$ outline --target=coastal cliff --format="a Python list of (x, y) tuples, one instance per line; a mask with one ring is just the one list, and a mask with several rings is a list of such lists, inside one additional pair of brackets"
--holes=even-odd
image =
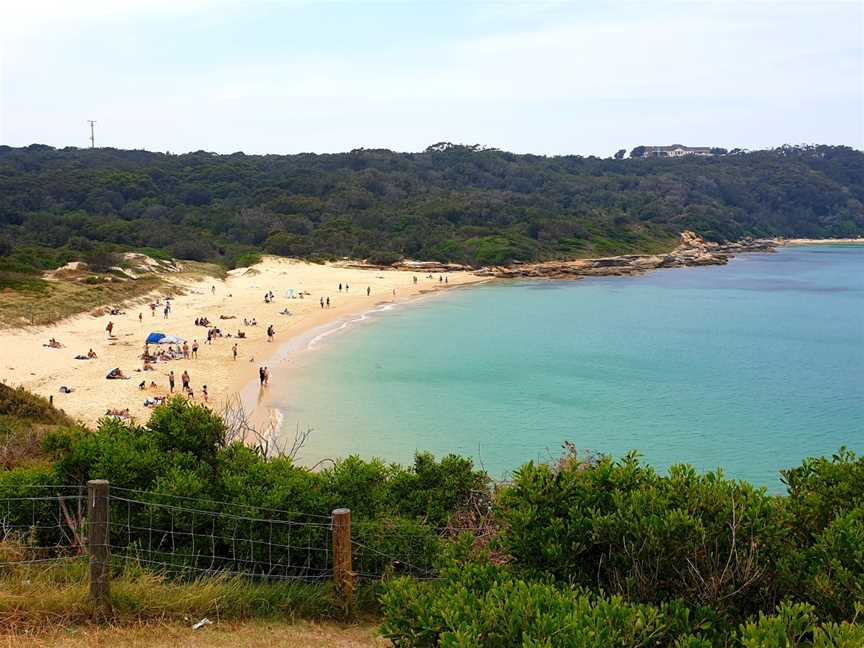
[(588, 276), (620, 276), (635, 275), (662, 268), (714, 265), (724, 265), (737, 254), (744, 252), (773, 252), (781, 243), (774, 239), (747, 239), (731, 243), (717, 243), (708, 241), (691, 231), (684, 231), (681, 235), (681, 242), (674, 250), (666, 254), (644, 255), (626, 255), (600, 258), (530, 263), (515, 263), (509, 266), (499, 266), (482, 268), (476, 271), (476, 275), (504, 278), (536, 277), (555, 278), (578, 278)]

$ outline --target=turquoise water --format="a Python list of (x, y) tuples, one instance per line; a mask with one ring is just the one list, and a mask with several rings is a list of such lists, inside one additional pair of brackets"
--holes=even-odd
[(457, 290), (378, 313), (318, 341), (314, 350), (291, 354), (292, 370), (274, 374), (275, 404), (284, 416), (283, 430), (293, 432), (298, 422), (315, 430), (300, 459), (305, 463), (352, 453), (405, 462), (418, 450), (469, 455), (499, 478), (526, 461), (557, 457), (564, 439), (581, 449), (618, 455), (634, 448), (661, 471), (673, 463), (687, 462), (702, 470), (723, 467), (727, 475), (779, 489), (778, 469), (797, 465), (806, 456), (832, 453), (842, 445), (864, 452), (864, 246), (785, 247), (774, 254), (742, 255), (726, 266), (665, 270), (638, 277), (588, 279), (576, 282), (508, 282)]

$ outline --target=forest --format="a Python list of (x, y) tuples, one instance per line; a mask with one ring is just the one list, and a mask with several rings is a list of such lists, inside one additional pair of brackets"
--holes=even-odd
[(255, 155), (196, 152), (179, 155), (139, 150), (56, 148), (36, 144), (22, 148), (0, 146), (0, 272), (35, 273), (75, 259), (98, 260), (119, 251), (138, 250), (156, 256), (215, 262), (229, 268), (254, 260), (259, 253), (269, 253), (319, 260), (349, 257), (385, 264), (403, 258), (456, 262), (479, 266), (534, 260), (573, 258), (669, 250), (682, 230), (691, 229), (711, 240), (736, 240), (747, 237), (843, 237), (864, 235), (864, 152), (841, 146), (793, 146), (701, 158), (651, 159), (524, 155), (480, 147), (440, 143), (416, 154), (366, 148), (338, 154)]

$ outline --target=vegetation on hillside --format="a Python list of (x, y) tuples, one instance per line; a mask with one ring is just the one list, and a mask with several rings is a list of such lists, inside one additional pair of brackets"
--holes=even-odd
[[(621, 458), (577, 456), (571, 449), (554, 465), (527, 463), (509, 483), (494, 485), (466, 459), (450, 455), (439, 461), (421, 453), (409, 468), (351, 456), (315, 473), (285, 458), (265, 456), (232, 437), (220, 418), (204, 407), (177, 398), (156, 409), (146, 426), (104, 418), (94, 432), (73, 426), (43, 401), (9, 389), (0, 392), (0, 417), (52, 425), (41, 443), (41, 462), (28, 461), (0, 471), (0, 497), (6, 501), (4, 522), (8, 529), (28, 529), (27, 534), (8, 533), (0, 546), (5, 556), (56, 544), (61, 528), (29, 525), (57, 508), (56, 502), (13, 499), (25, 493), (102, 478), (111, 480), (112, 489), (146, 499), (139, 508), (123, 502), (112, 515), (111, 548), (128, 559), (115, 564), (117, 611), (150, 619), (153, 608), (172, 619), (186, 609), (203, 612), (226, 605), (234, 618), (295, 611), (302, 615), (338, 616), (339, 604), (328, 585), (244, 585), (241, 580), (201, 581), (199, 569), (219, 571), (213, 557), (239, 551), (248, 570), (279, 564), (283, 552), (321, 545), (322, 517), (335, 507), (350, 507), (356, 545), (355, 570), (364, 573), (363, 556), (410, 557), (404, 564), (392, 560), (376, 573), (384, 582), (361, 596), (364, 609), (370, 609), (369, 593), (379, 591), (384, 633), (400, 646), (666, 646), (702, 648), (729, 646), (860, 647), (864, 635), (864, 459), (844, 449), (831, 458), (813, 458), (781, 474), (788, 492), (780, 497), (715, 472), (700, 475), (688, 466), (674, 466), (663, 476), (631, 454)], [(75, 601), (73, 619), (88, 612), (72, 570), (55, 572), (61, 586), (33, 614), (56, 614), (63, 601)], [(171, 528), (171, 543), (155, 576), (148, 566), (154, 530)], [(328, 554), (303, 553), (310, 569), (328, 567)], [(435, 568), (437, 580), (415, 580), (417, 565)], [(141, 592), (148, 582), (166, 598), (161, 603)], [(274, 524), (253, 524), (256, 518), (274, 518), (280, 511), (285, 517)], [(17, 579), (14, 566), (2, 566), (8, 578)]]
[(682, 230), (691, 229), (714, 241), (763, 236), (834, 237), (864, 235), (864, 153), (843, 146), (791, 147), (716, 157), (642, 160), (520, 155), (472, 146), (436, 145), (419, 154), (365, 149), (333, 155), (218, 155), (201, 151), (180, 155), (110, 149), (60, 149), (34, 144), (25, 148), (0, 147), (0, 274), (18, 274), (56, 267), (72, 259), (84, 259), (97, 266), (114, 250), (140, 249), (156, 256), (215, 261), (230, 267), (247, 262), (258, 252), (313, 258), (352, 257), (387, 262), (406, 257), (487, 265), (522, 260), (594, 256), (671, 248)]

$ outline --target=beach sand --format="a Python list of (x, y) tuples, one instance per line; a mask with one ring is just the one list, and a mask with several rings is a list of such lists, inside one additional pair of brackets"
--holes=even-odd
[(822, 239), (800, 238), (793, 239), (777, 239), (783, 245), (820, 245), (825, 244), (829, 245), (834, 244), (864, 244), (864, 238), (842, 238)]
[[(168, 392), (168, 371), (174, 371), (179, 392), (183, 370), (189, 373), (196, 401), (203, 402), (202, 387), (207, 384), (210, 406), (219, 411), (225, 400), (239, 394), (250, 381), (257, 381), (259, 366), (268, 365), (270, 357), (290, 338), (348, 316), (370, 310), (379, 305), (418, 296), (423, 293), (487, 280), (466, 272), (447, 273), (448, 283), (439, 282), (439, 274), (426, 278), (427, 273), (321, 265), (267, 256), (258, 266), (232, 270), (224, 280), (211, 279), (180, 284), (188, 293), (173, 299), (171, 312), (166, 320), (158, 306), (154, 317), (146, 304), (125, 308), (125, 314), (96, 316), (82, 314), (47, 327), (0, 330), (0, 379), (10, 386), (21, 386), (46, 397), (53, 396), (54, 404), (76, 419), (91, 426), (111, 408), (129, 409), (133, 419), (144, 424), (151, 413), (142, 403), (147, 396), (165, 396)], [(141, 371), (145, 338), (151, 331), (199, 342), (198, 358), (156, 363), (153, 371)], [(221, 337), (206, 345), (207, 329), (194, 323), (195, 317), (208, 317), (210, 323), (235, 336), (239, 327), (246, 332), (246, 338)], [(106, 380), (107, 372), (118, 366), (130, 380)], [(98, 359), (74, 360), (77, 354), (86, 355), (90, 347), (96, 352)], [(267, 341), (266, 328), (272, 324), (277, 332), (273, 344)], [(43, 346), (52, 336), (65, 346), (58, 349)], [(302, 298), (288, 299), (288, 290), (310, 292)], [(140, 381), (155, 382), (157, 387), (139, 390)], [(113, 337), (108, 339), (105, 329), (110, 320), (114, 323)], [(320, 308), (319, 299), (330, 297), (330, 308)], [(264, 303), (265, 292), (273, 291), (274, 302)], [(232, 360), (232, 344), (238, 343), (238, 360)], [(257, 319), (257, 326), (244, 326), (243, 319)], [(338, 283), (351, 286), (347, 293), (338, 291)], [(60, 393), (60, 386), (72, 388), (72, 393)], [(234, 315), (236, 319), (220, 320), (220, 315)], [(279, 314), (286, 307), (293, 316)], [(151, 354), (159, 345), (150, 345)]]

